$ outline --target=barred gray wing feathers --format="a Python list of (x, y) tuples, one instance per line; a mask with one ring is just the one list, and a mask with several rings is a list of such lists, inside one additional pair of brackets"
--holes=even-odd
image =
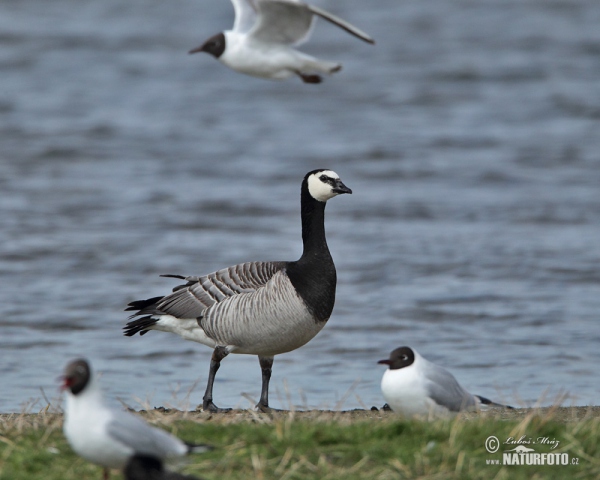
[(167, 276), (185, 279), (187, 283), (176, 287), (172, 294), (166, 296), (155, 304), (153, 314), (164, 314), (171, 315), (177, 318), (195, 318), (202, 317), (205, 309), (230, 297), (241, 294), (253, 292), (266, 284), (271, 277), (285, 266), (285, 262), (248, 262), (240, 264), (200, 277), (182, 277), (171, 275)]

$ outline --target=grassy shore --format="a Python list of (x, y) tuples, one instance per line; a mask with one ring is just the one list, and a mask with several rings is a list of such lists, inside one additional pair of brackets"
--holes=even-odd
[[(148, 420), (188, 441), (210, 443), (216, 447), (212, 453), (191, 456), (185, 463), (171, 466), (176, 470), (207, 479), (523, 479), (600, 479), (600, 407), (567, 407), (464, 414), (448, 420), (424, 421), (402, 419), (389, 412), (361, 410), (342, 412), (325, 411), (258, 413), (251, 411), (236, 411), (225, 414), (155, 410), (140, 413)], [(101, 469), (79, 458), (71, 451), (62, 434), (62, 415), (43, 412), (36, 414), (0, 414), (0, 480), (60, 480), (101, 479)], [(515, 448), (519, 443), (504, 443), (511, 438), (538, 453), (566, 454), (554, 458), (564, 461), (568, 458), (568, 465), (503, 465), (503, 452)], [(486, 451), (486, 438), (496, 436), (500, 444), (496, 454)], [(116, 471), (112, 478), (122, 478)]]

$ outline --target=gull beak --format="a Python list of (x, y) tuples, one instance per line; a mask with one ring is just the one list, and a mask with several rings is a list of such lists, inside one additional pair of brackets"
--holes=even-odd
[(72, 382), (72, 380), (68, 377), (64, 375), (62, 375), (56, 378), (57, 383), (59, 381), (61, 382), (59, 387), (60, 391), (63, 391), (69, 388)]
[(205, 43), (200, 46), (190, 50), (188, 53), (191, 54), (198, 53), (203, 51)]

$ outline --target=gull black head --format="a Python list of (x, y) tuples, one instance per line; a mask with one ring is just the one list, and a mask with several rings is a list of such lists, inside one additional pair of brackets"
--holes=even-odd
[(226, 46), (225, 36), (223, 32), (221, 32), (211, 37), (207, 40), (200, 46), (196, 48), (189, 51), (189, 54), (204, 52), (212, 55), (216, 58), (218, 58), (222, 55), (225, 50)]
[(85, 389), (91, 378), (91, 369), (88, 362), (84, 359), (78, 359), (71, 362), (66, 366), (64, 375), (62, 378), (63, 382), (62, 389), (69, 389), (73, 395), (77, 395)]
[(318, 169), (307, 173), (304, 179), (303, 186), (305, 185), (307, 190), (311, 197), (320, 202), (325, 202), (336, 195), (343, 194), (351, 194), (352, 190), (344, 185), (337, 174), (334, 171), (326, 169)]
[(404, 346), (391, 351), (389, 359), (381, 360), (377, 362), (380, 364), (384, 364), (388, 365), (391, 370), (399, 369), (407, 367), (413, 364), (415, 360), (415, 355), (413, 351), (410, 347)]

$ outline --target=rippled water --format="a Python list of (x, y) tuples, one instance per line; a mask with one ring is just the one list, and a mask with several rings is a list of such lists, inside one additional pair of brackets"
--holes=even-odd
[[(378, 45), (371, 47), (320, 21), (305, 51), (344, 63), (344, 69), (321, 85), (270, 82), (233, 73), (206, 55), (187, 56), (186, 51), (232, 23), (232, 7), (227, 1), (133, 1), (7, 0), (0, 3), (0, 322), (1, 373), (0, 411), (17, 411), (30, 399), (57, 395), (55, 379), (68, 359), (86, 354), (104, 374), (105, 389), (135, 405), (134, 398), (149, 399), (151, 406), (201, 402), (211, 350), (158, 331), (134, 339), (121, 336), (128, 301), (166, 293), (175, 283), (157, 276), (162, 273), (203, 274), (241, 261), (295, 259), (300, 255), (299, 186), (303, 174), (316, 167), (334, 168), (355, 194), (334, 199), (327, 207), (327, 232), (339, 279), (336, 309), (325, 330), (304, 348), (276, 358), (272, 386), (272, 406), (347, 407), (382, 405), (379, 384), (383, 369), (375, 362), (405, 343), (450, 369), (463, 385), (475, 393), (517, 404), (550, 403), (561, 390), (571, 393), (570, 404), (598, 403), (600, 262), (600, 4), (594, 0), (432, 1), (322, 1), (318, 3), (374, 35)], [(246, 407), (260, 395), (260, 372), (256, 358), (233, 354), (224, 361), (214, 389), (217, 405)]]

